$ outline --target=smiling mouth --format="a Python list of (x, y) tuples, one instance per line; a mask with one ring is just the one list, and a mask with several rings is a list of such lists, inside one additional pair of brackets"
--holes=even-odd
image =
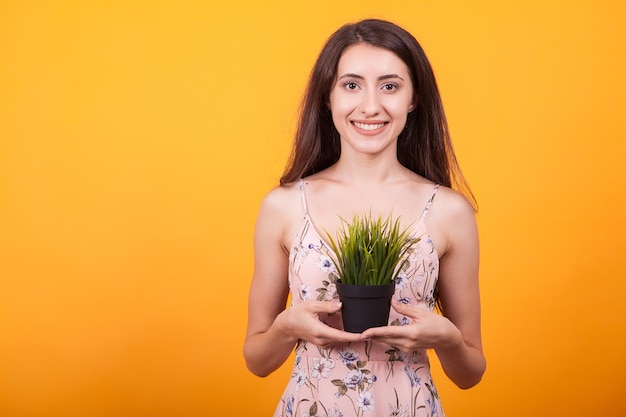
[(387, 124), (387, 122), (379, 123), (364, 123), (353, 121), (353, 125), (360, 129), (368, 131), (371, 131), (379, 129), (383, 127)]

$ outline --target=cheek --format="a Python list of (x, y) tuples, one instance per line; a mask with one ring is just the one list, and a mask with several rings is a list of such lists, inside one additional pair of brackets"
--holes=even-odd
[(343, 113), (351, 111), (358, 105), (358, 98), (356, 94), (351, 95), (349, 94), (338, 94), (334, 95), (331, 95), (329, 105), (330, 108), (333, 113)]
[(339, 99), (331, 99), (329, 106), (331, 112), (333, 120), (337, 123), (341, 120), (345, 120), (345, 118), (354, 112), (356, 108), (358, 103), (354, 102), (356, 101), (345, 98)]
[(345, 112), (339, 111), (336, 107), (332, 109), (331, 110), (331, 111), (333, 123), (335, 127), (340, 133), (344, 131), (344, 127), (346, 123), (347, 118), (345, 117), (347, 116)]
[(399, 114), (394, 118), (395, 120), (397, 125), (398, 125), (400, 130), (404, 129), (404, 128), (406, 125), (408, 113), (406, 112), (404, 112)]
[(412, 108), (410, 100), (391, 100), (386, 104), (386, 109), (389, 113), (393, 115), (394, 118), (406, 118), (407, 114), (412, 110)]

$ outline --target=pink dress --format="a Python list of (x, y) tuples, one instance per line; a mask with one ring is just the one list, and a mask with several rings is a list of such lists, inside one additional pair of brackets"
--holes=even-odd
[[(428, 357), (425, 349), (406, 354), (388, 345), (374, 341), (340, 344), (326, 350), (301, 340), (296, 348), (296, 356), (292, 374), (275, 412), (274, 416), (305, 417), (339, 417), (366, 416), (385, 417), (444, 416), (438, 394), (431, 377)], [(304, 210), (304, 216), (300, 230), (290, 250), (289, 265), (289, 284), (293, 304), (314, 300), (331, 300), (337, 297), (335, 282), (337, 277), (329, 255), (330, 250), (314, 226), (308, 214), (304, 185), (301, 179), (300, 186)], [(402, 302), (432, 310), (435, 304), (434, 294), (439, 268), (438, 255), (423, 222), (438, 189), (437, 185), (413, 230), (420, 239), (401, 266), (396, 282), (394, 298)], [(328, 325), (342, 329), (341, 313), (330, 315), (325, 314), (320, 317)], [(407, 325), (411, 320), (391, 310), (389, 325)]]

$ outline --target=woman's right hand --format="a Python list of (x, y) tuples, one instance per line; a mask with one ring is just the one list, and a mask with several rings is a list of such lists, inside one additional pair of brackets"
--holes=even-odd
[(347, 332), (329, 326), (322, 322), (319, 317), (320, 313), (335, 313), (341, 309), (341, 303), (335, 299), (331, 301), (308, 301), (299, 303), (291, 307), (286, 309), (276, 317), (275, 324), (278, 330), (294, 340), (304, 340), (325, 349), (329, 348), (338, 343), (357, 342), (362, 340), (360, 334)]

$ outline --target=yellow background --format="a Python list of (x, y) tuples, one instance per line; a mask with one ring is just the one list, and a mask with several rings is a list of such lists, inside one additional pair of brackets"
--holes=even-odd
[(626, 371), (625, 273), (626, 110), (626, 3), (618, 0), (440, 1), (178, 1), (4, 1), (0, 5), (0, 411), (2, 417), (172, 417), (270, 415), (289, 375), (291, 363), (264, 380), (247, 373), (241, 354), (246, 321), (247, 292), (252, 271), (252, 232), (260, 199), (277, 181), (288, 155), (298, 101), (314, 60), (327, 36), (343, 23), (367, 17), (390, 18), (413, 32), (426, 49), (437, 75), (461, 164), (479, 201), (484, 342), (489, 367), (482, 383), (468, 392), (455, 389), (434, 363), (435, 375), (448, 416), (543, 416), (624, 415), (623, 376)]

